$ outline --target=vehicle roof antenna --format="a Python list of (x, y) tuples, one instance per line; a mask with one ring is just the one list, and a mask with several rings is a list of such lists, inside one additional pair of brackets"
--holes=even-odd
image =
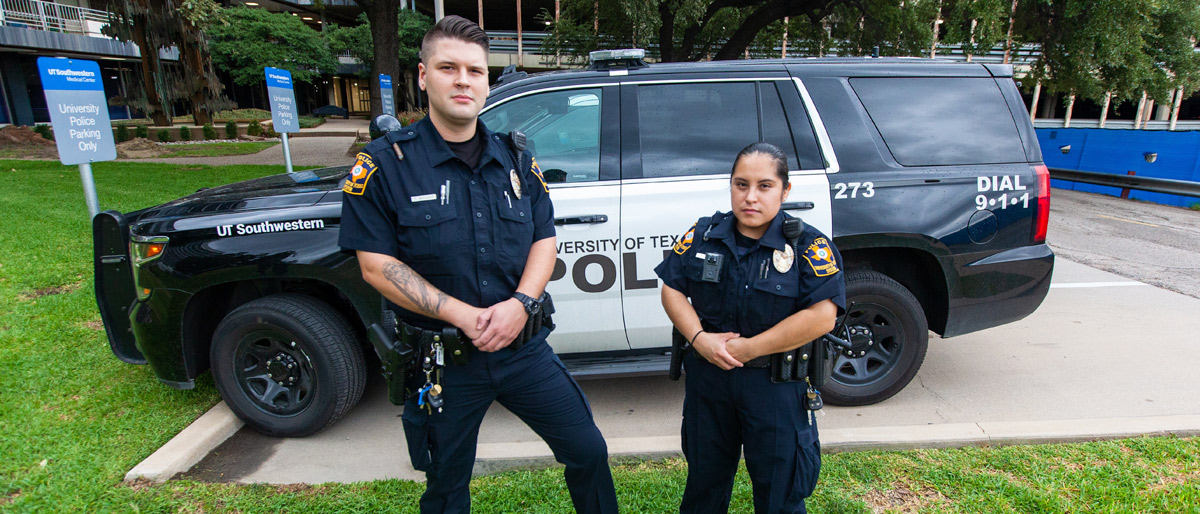
[(507, 82), (515, 81), (515, 80), (526, 77), (528, 73), (524, 71), (516, 71), (516, 65), (508, 65), (503, 70), (493, 86), (493, 87), (501, 85)]

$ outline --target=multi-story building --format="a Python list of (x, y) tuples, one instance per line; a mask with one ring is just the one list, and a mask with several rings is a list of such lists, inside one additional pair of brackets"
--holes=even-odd
[[(30, 125), (49, 121), (36, 64), (37, 57), (48, 56), (96, 60), (104, 73), (104, 87), (110, 98), (125, 97), (129, 87), (127, 77), (140, 71), (141, 57), (136, 44), (114, 40), (102, 32), (110, 17), (101, 0), (0, 0), (0, 124)], [(481, 17), (492, 41), (491, 65), (496, 73), (508, 64), (517, 64), (526, 69), (544, 69), (554, 66), (554, 61), (538, 54), (546, 23), (540, 16), (554, 12), (555, 0), (445, 0), (418, 0), (414, 2), (402, 0), (400, 8), (416, 10), (432, 17), (440, 7), (445, 14), (456, 14), (478, 21)], [(296, 95), (301, 113), (326, 105), (342, 107), (352, 114), (364, 114), (370, 111), (370, 83), (357, 59), (344, 55), (339, 57), (339, 70), (311, 84), (297, 84)], [(330, 24), (355, 25), (362, 8), (353, 0), (220, 0), (225, 7), (240, 5), (295, 15), (318, 31)], [(238, 86), (225, 79), (226, 95), (240, 107), (265, 107), (262, 95), (252, 87)], [(125, 119), (141, 115), (116, 102), (109, 109), (111, 119)], [(415, 98), (413, 80), (401, 77), (394, 81), (397, 88), (405, 87), (409, 90), (398, 98)], [(165, 66), (177, 66), (177, 50), (167, 49), (160, 52)], [(175, 115), (186, 115), (187, 105), (177, 105)]]

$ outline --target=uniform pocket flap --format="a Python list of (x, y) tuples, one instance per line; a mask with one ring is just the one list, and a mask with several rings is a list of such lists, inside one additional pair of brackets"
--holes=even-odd
[(411, 205), (397, 212), (397, 223), (402, 226), (415, 227), (427, 227), (436, 225), (449, 220), (455, 217), (455, 208), (451, 205), (418, 205)]
[[(800, 291), (799, 279), (794, 270), (789, 273), (778, 273), (773, 266), (767, 272), (767, 278), (755, 280), (754, 289), (778, 296), (790, 298), (798, 298)], [(766, 266), (772, 266), (769, 262)]]

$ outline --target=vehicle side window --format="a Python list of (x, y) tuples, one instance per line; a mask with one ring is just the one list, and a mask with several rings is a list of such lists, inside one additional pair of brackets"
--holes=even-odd
[(643, 178), (693, 175), (728, 174), (734, 157), (741, 148), (759, 140), (760, 133), (755, 82), (701, 83), (685, 84), (654, 84), (642, 85), (637, 88), (639, 133)]
[(601, 92), (599, 88), (554, 91), (526, 96), (503, 103), (480, 115), (481, 119), (490, 130), (502, 133), (519, 130), (526, 135), (529, 149), (534, 155), (547, 182), (577, 182), (596, 181), (599, 177)]
[(997, 84), (991, 78), (854, 78), (850, 83), (897, 162), (906, 166), (983, 164), (1024, 162), (1026, 157), (1013, 117)]
[[(785, 109), (780, 99), (780, 88), (791, 88), (790, 94), (795, 95), (795, 86), (789, 82), (775, 81), (759, 83), (764, 136), (762, 140), (780, 147), (787, 156), (789, 170), (806, 169), (820, 169), (824, 167), (822, 158), (807, 114), (802, 107), (795, 109)], [(797, 133), (793, 140), (793, 131)]]

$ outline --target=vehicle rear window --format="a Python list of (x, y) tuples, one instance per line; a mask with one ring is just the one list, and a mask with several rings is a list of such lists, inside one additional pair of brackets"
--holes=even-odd
[(643, 177), (659, 177), (714, 174), (728, 174), (738, 151), (749, 144), (761, 140), (755, 82), (731, 82), (723, 83), (660, 84), (638, 86), (638, 115)]
[(854, 78), (850, 83), (897, 162), (906, 166), (982, 164), (1024, 162), (1026, 157), (1013, 117), (998, 85), (991, 78)]

